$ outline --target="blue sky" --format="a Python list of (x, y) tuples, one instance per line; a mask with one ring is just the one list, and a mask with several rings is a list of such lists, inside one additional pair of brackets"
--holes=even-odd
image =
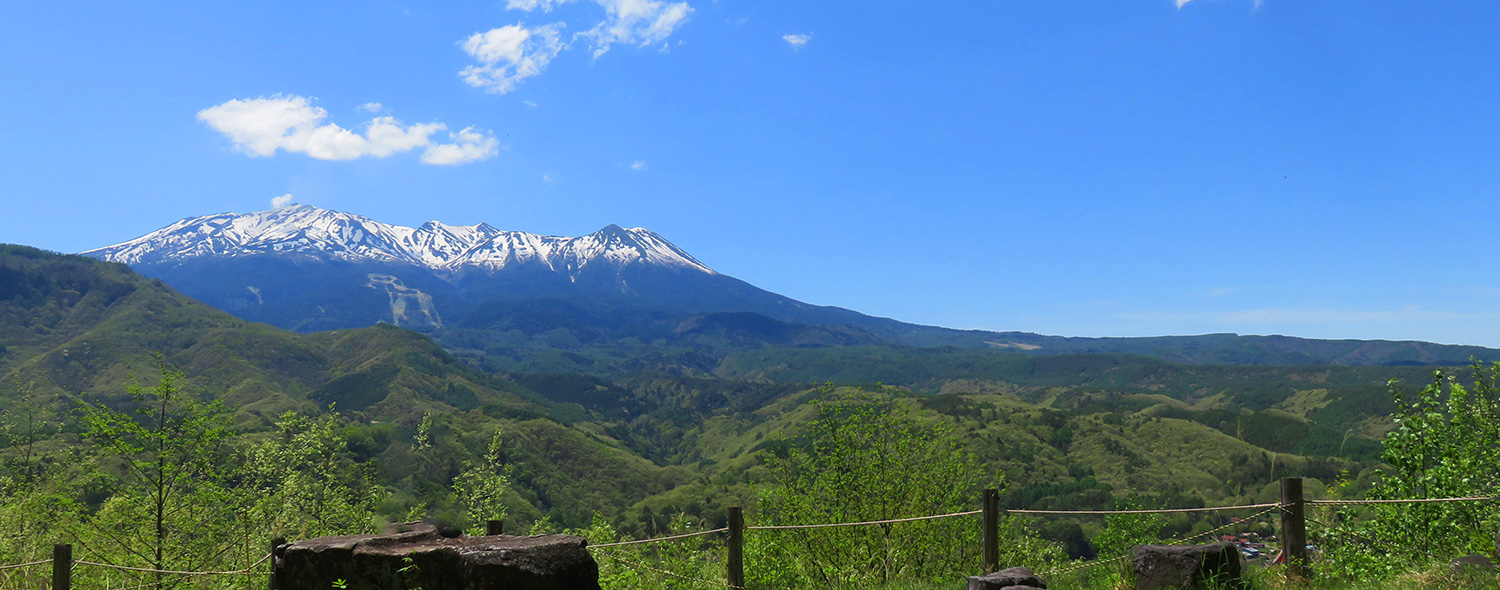
[(1118, 336), (1231, 332), (1334, 338), (1415, 339), (1500, 346), (1500, 280), (1497, 275), (1500, 143), (1500, 3), (1247, 0), (1007, 0), (955, 3), (599, 0), (503, 0), (472, 2), (8, 3), (0, 6), (0, 203), (0, 240), (73, 252), (127, 240), (189, 215), (268, 209), (277, 196), (411, 226), (429, 220), (576, 236), (612, 223), (652, 228), (720, 271), (791, 297), (920, 323), (1069, 335)]

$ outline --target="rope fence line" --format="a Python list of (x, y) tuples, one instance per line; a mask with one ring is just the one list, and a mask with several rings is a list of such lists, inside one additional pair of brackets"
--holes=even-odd
[(1005, 512), (1013, 514), (1071, 515), (1099, 515), (1122, 514), (1157, 514), (1203, 512), (1224, 511), (1281, 507), (1279, 503), (1256, 504), (1216, 507), (1165, 509), (1098, 510), (1045, 510), (1017, 509), (1005, 510)]
[[(1200, 533), (1165, 541), (1161, 544), (1169, 545), (1182, 544), (1201, 537), (1212, 535), (1227, 529), (1243, 525), (1255, 519), (1282, 508), (1281, 504), (1262, 504), (1239, 508), (1266, 508), (1260, 512), (1233, 522)], [(1052, 575), (1096, 567), (1126, 559), (1131, 556), (1127, 554), (1104, 560), (1082, 563), (1060, 568), (1039, 572), (1038, 575)]]
[(259, 572), (253, 571), (256, 567), (270, 559), (273, 555), (267, 554), (258, 561), (244, 569), (232, 571), (183, 571), (133, 567), (79, 560), (74, 561), (74, 567), (81, 565), (136, 572), (173, 575), (199, 576), (216, 575), (266, 575), (267, 572)]
[(717, 588), (729, 588), (737, 590), (743, 590), (743, 586), (740, 586), (693, 577), (625, 559), (620, 557), (616, 554), (610, 553), (605, 553), (604, 556), (615, 560), (625, 564), (630, 567), (643, 569), (674, 577), (707, 586)]
[(20, 568), (44, 564), (49, 564), (53, 561), (50, 559), (43, 560), (9, 565), (0, 566), (0, 571)]
[(655, 538), (617, 542), (608, 543), (588, 546), (590, 548), (605, 548), (619, 546), (648, 543), (671, 540), (701, 536), (728, 531), (727, 527), (690, 533)]
[(968, 511), (926, 516), (861, 522), (792, 525), (774, 525), (746, 526), (744, 530), (780, 530), (803, 529), (873, 525), (930, 520), (961, 516), (965, 516), (983, 514), (982, 510)]

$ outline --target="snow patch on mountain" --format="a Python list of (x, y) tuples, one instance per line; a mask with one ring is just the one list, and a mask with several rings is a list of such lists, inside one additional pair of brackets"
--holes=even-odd
[(641, 228), (622, 228), (612, 224), (592, 234), (578, 237), (549, 236), (497, 229), (485, 223), (469, 226), (455, 226), (432, 220), (416, 228), (381, 223), (367, 217), (300, 204), (272, 210), (249, 213), (226, 213), (185, 219), (134, 240), (84, 252), (88, 256), (131, 265), (163, 263), (208, 256), (230, 257), (282, 253), (312, 254), (341, 260), (407, 263), (445, 273), (471, 269), (497, 270), (517, 266), (539, 266), (574, 277), (589, 265), (604, 264), (615, 268), (639, 264), (694, 270), (709, 274), (718, 274), (654, 232)]

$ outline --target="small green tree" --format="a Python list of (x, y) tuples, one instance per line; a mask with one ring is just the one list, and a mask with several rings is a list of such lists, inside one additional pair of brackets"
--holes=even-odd
[[(1466, 387), (1445, 371), (1434, 371), (1432, 382), (1412, 396), (1392, 381), (1391, 392), (1398, 408), (1392, 417), (1394, 426), (1384, 439), (1381, 460), (1389, 466), (1378, 471), (1379, 481), (1367, 492), (1370, 499), (1411, 499), (1457, 497), (1494, 498), (1500, 490), (1500, 393), (1496, 386), (1500, 363), (1486, 366), (1477, 362), (1470, 366), (1474, 385)], [(1434, 503), (1375, 505), (1365, 509), (1348, 507), (1324, 510), (1317, 516), (1327, 524), (1317, 528), (1325, 554), (1316, 567), (1329, 577), (1364, 582), (1467, 553), (1490, 553), (1494, 548), (1493, 531), (1500, 526), (1500, 508), (1493, 502), (1444, 502)], [(1333, 487), (1337, 493), (1348, 487), (1347, 481)]]
[[(1166, 520), (1157, 514), (1143, 514), (1115, 513), (1106, 516), (1103, 528), (1095, 536), (1093, 541), (1098, 550), (1098, 558), (1103, 559), (1114, 558), (1129, 554), (1136, 545), (1159, 543), (1161, 539), (1161, 533)], [(1114, 504), (1114, 510), (1130, 510), (1140, 508), (1139, 504), (1128, 502)]]
[[(1098, 550), (1098, 558), (1102, 560), (1119, 558), (1130, 554), (1136, 545), (1160, 543), (1165, 520), (1160, 514), (1145, 514), (1115, 513), (1106, 516), (1103, 528), (1092, 539)], [(1097, 587), (1118, 587), (1129, 579), (1130, 564), (1128, 560), (1111, 567), (1095, 568), (1088, 573)], [(1111, 502), (1111, 510), (1133, 510), (1143, 508), (1140, 502), (1128, 499)]]
[(8, 447), (16, 450), (15, 454), (6, 461), (4, 476), (16, 485), (28, 489), (35, 488), (41, 477), (43, 459), (39, 444), (57, 431), (55, 397), (37, 395), (35, 383), (23, 381), (19, 375), (13, 373), (11, 377), (13, 392), (10, 409), (0, 412), (0, 437), (6, 441)]
[[(1471, 367), (1474, 383), (1470, 390), (1442, 371), (1435, 371), (1433, 380), (1412, 399), (1397, 387), (1391, 387), (1399, 409), (1393, 418), (1395, 426), (1387, 435), (1381, 459), (1391, 467), (1380, 472), (1380, 481), (1370, 490), (1370, 498), (1399, 499), (1455, 497), (1494, 497), (1500, 494), (1500, 397), (1497, 393), (1496, 377), (1500, 375), (1500, 363), (1487, 366), (1476, 363)], [(1382, 533), (1406, 551), (1416, 554), (1488, 553), (1494, 549), (1493, 525), (1500, 524), (1494, 502), (1457, 502), (1406, 505), (1379, 509)]]
[[(134, 415), (99, 405), (85, 405), (82, 410), (87, 436), (100, 452), (104, 470), (115, 477), (116, 493), (105, 502), (91, 521), (100, 549), (107, 548), (111, 558), (160, 570), (195, 570), (219, 564), (230, 550), (236, 504), (225, 485), (228, 474), (224, 443), (229, 435), (229, 410), (219, 401), (203, 403), (180, 389), (184, 374), (171, 368), (157, 355), (159, 377), (156, 386), (147, 389), (135, 383), (127, 389), (136, 408)], [(159, 588), (170, 581), (158, 573), (154, 582)]]
[(244, 452), (242, 493), (246, 496), (259, 533), (290, 538), (305, 538), (329, 534), (347, 534), (365, 532), (372, 528), (374, 507), (378, 499), (378, 491), (368, 471), (354, 462), (347, 448), (348, 444), (338, 428), (343, 418), (332, 412), (314, 418), (287, 411), (278, 418), (273, 436), (251, 446)]
[[(0, 437), (8, 451), (0, 469), (0, 557), (5, 563), (37, 561), (45, 558), (50, 544), (64, 540), (64, 527), (76, 524), (76, 506), (68, 500), (67, 478), (74, 474), (61, 466), (71, 463), (69, 455), (76, 455), (78, 449), (61, 449), (46, 444), (47, 439), (55, 435), (61, 425), (56, 412), (56, 396), (37, 394), (35, 384), (12, 374), (12, 391), (8, 399), (12, 408), (0, 413)], [(0, 579), (0, 586), (23, 587), (45, 585), (45, 574), (37, 570), (24, 568), (7, 572)]]
[(508, 513), (503, 498), (509, 490), (510, 467), (502, 461), (504, 447), (503, 430), (497, 428), (492, 436), (482, 460), (476, 464), (471, 464), (454, 479), (454, 491), (469, 523), (470, 534), (482, 534), (487, 519), (503, 520)]

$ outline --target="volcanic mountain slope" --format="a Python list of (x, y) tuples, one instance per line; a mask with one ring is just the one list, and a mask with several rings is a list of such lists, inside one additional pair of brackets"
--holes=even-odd
[(610, 226), (583, 237), (561, 237), (500, 230), (484, 223), (458, 227), (431, 220), (416, 229), (388, 224), (353, 214), (298, 205), (269, 211), (219, 214), (186, 219), (131, 241), (90, 251), (84, 255), (127, 264), (144, 275), (160, 278), (183, 293), (243, 318), (302, 332), (352, 328), (387, 323), (435, 334), (450, 349), (459, 340), (480, 351), (516, 337), (561, 350), (611, 349), (616, 356), (621, 342), (680, 347), (707, 352), (713, 360), (730, 351), (769, 347), (885, 345), (993, 349), (1021, 354), (1102, 353), (1142, 354), (1181, 363), (1274, 364), (1459, 365), (1471, 358), (1500, 361), (1500, 350), (1416, 342), (1329, 340), (1226, 334), (1140, 338), (1073, 338), (1026, 333), (951, 329), (910, 324), (835, 307), (811, 305), (767, 291), (717, 272), (651, 230)]
[(416, 229), (386, 224), (361, 216), (302, 205), (247, 214), (223, 214), (187, 219), (127, 243), (84, 252), (88, 256), (125, 263), (146, 275), (162, 278), (185, 293), (243, 317), (305, 332), (386, 322), (422, 330), (475, 326), (476, 322), (493, 321), (506, 305), (533, 299), (552, 299), (598, 313), (625, 308), (677, 314), (719, 311), (786, 310), (775, 315), (806, 316), (817, 308), (766, 292), (716, 272), (653, 232), (642, 228), (625, 229), (612, 225), (582, 237), (559, 237), (498, 230), (486, 224), (453, 227), (433, 220)]

